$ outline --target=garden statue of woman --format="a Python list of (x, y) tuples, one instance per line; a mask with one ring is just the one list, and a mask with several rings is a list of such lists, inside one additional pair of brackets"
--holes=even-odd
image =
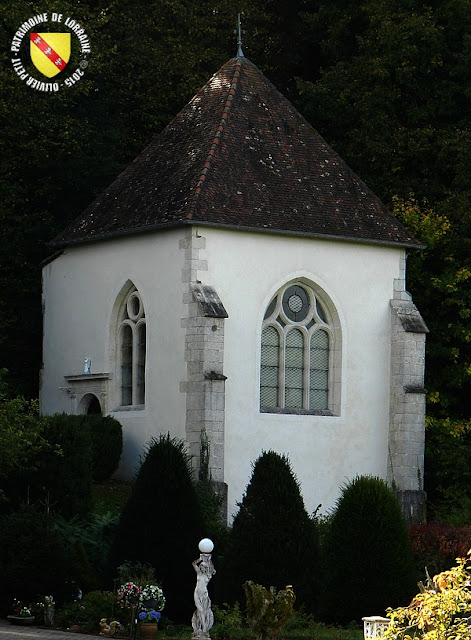
[(216, 573), (211, 559), (211, 554), (202, 552), (199, 558), (192, 563), (197, 575), (197, 580), (194, 595), (194, 599), (196, 607), (192, 619), (193, 634), (192, 638), (200, 640), (209, 638), (209, 631), (213, 625), (214, 621), (214, 617), (211, 608), (211, 602), (207, 588), (209, 582), (213, 575)]

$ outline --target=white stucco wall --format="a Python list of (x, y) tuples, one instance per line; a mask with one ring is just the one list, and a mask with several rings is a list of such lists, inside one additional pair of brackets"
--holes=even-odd
[[(190, 230), (202, 248), (194, 250), (191, 277), (215, 288), (230, 317), (224, 321), (225, 429), (224, 481), (228, 484), (229, 516), (234, 513), (251, 475), (251, 465), (263, 450), (271, 449), (288, 455), (301, 486), (308, 511), (312, 512), (321, 503), (323, 512), (333, 506), (342, 484), (360, 472), (387, 476), (388, 453), (390, 352), (390, 303), (395, 283), (403, 277), (403, 249), (371, 245), (195, 227)], [(82, 374), (84, 357), (92, 358), (92, 373), (109, 373), (116, 377), (113, 349), (108, 349), (113, 306), (122, 287), (130, 279), (142, 295), (147, 319), (147, 341), (146, 408), (141, 411), (114, 411), (118, 403), (113, 391), (115, 377), (108, 382), (107, 409), (122, 423), (125, 435), (124, 452), (119, 474), (131, 475), (143, 445), (153, 436), (170, 431), (170, 435), (185, 438), (186, 397), (180, 384), (186, 380), (185, 333), (181, 320), (188, 314), (188, 264), (180, 243), (190, 231), (182, 229), (123, 238), (71, 248), (43, 268), (45, 314), (43, 380), (41, 394), (42, 413), (76, 410), (73, 398), (59, 387), (68, 387), (64, 375)], [(259, 412), (259, 369), (261, 328), (265, 310), (274, 294), (287, 282), (301, 277), (323, 289), (337, 310), (342, 331), (341, 414), (329, 416), (267, 414)]]
[[(92, 357), (91, 373), (110, 373), (113, 377), (108, 383), (109, 392), (106, 397), (106, 410), (122, 423), (124, 435), (124, 451), (118, 475), (125, 477), (132, 474), (143, 446), (153, 436), (168, 432), (182, 439), (185, 435), (185, 404), (178, 386), (187, 373), (184, 358), (184, 332), (180, 325), (183, 309), (181, 290), (183, 255), (179, 248), (182, 230), (124, 238), (70, 248), (43, 268), (44, 327), (42, 388), (40, 396), (42, 413), (74, 412), (76, 400), (59, 387), (68, 387), (64, 375), (82, 374), (84, 357)], [(113, 308), (116, 298), (128, 280), (132, 281), (140, 292), (145, 308), (147, 327), (146, 405), (143, 411), (113, 411), (119, 404), (119, 396), (115, 387), (116, 375), (113, 344), (115, 338), (109, 334)]]
[[(251, 464), (263, 450), (271, 449), (289, 456), (293, 469), (301, 484), (307, 509), (311, 512), (321, 503), (323, 512), (333, 506), (342, 484), (359, 473), (371, 473), (386, 478), (389, 398), (390, 323), (389, 302), (393, 295), (394, 280), (403, 277), (401, 270), (404, 251), (400, 249), (350, 243), (200, 228), (197, 232), (206, 238), (206, 248), (199, 256), (207, 261), (208, 270), (197, 275), (202, 282), (215, 287), (229, 315), (225, 323), (224, 373), (226, 377), (225, 480), (229, 487), (229, 515), (235, 512), (251, 473)], [(259, 366), (261, 329), (264, 313), (272, 297), (283, 284), (296, 278), (305, 278), (322, 287), (336, 307), (342, 327), (341, 412), (339, 416), (268, 415), (259, 411)]]

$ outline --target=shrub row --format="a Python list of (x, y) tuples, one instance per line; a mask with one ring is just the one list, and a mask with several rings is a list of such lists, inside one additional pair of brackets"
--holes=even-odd
[(27, 470), (22, 468), (14, 470), (4, 479), (5, 493), (8, 499), (7, 506), (9, 510), (18, 508), (19, 504), (42, 504), (48, 510), (68, 518), (78, 515), (84, 517), (91, 509), (91, 486), (93, 481), (101, 481), (111, 476), (118, 466), (122, 450), (122, 428), (119, 422), (112, 417), (57, 414), (52, 416), (40, 418), (43, 426), (42, 437), (48, 446), (43, 446), (35, 457), (34, 462)]
[[(286, 457), (268, 450), (254, 463), (252, 475), (225, 544), (216, 548), (214, 558), (218, 572), (210, 584), (215, 604), (245, 602), (242, 586), (248, 580), (278, 590), (292, 584), (296, 597), (296, 607), (332, 622), (348, 623), (365, 615), (383, 615), (387, 606), (395, 606), (414, 594), (418, 577), (406, 528), (396, 496), (382, 479), (374, 477), (358, 477), (344, 487), (329, 524), (324, 530), (322, 549), (316, 520), (307, 514), (297, 480)], [(167, 436), (153, 442), (137, 476), (132, 496), (123, 512), (112, 554), (111, 568), (115, 570), (125, 560), (138, 560), (152, 564), (167, 596), (166, 613), (176, 621), (190, 620), (194, 579), (190, 564), (197, 554), (198, 539), (206, 535), (201, 517), (184, 444)]]

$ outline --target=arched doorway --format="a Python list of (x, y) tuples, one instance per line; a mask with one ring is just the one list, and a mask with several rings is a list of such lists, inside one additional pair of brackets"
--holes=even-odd
[(79, 413), (83, 415), (98, 415), (102, 413), (102, 410), (100, 402), (97, 396), (91, 393), (89, 393), (84, 396), (80, 402), (79, 409)]

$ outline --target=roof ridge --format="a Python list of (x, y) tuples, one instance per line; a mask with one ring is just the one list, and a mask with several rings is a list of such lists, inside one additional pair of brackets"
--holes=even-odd
[(242, 58), (236, 58), (235, 70), (232, 79), (228, 95), (225, 102), (222, 115), (204, 164), (204, 167), (197, 182), (195, 192), (189, 213), (186, 214), (186, 219), (191, 220), (196, 209), (200, 195), (204, 185), (219, 143), (226, 126), (228, 116), (236, 91), (240, 75), (242, 64)]

